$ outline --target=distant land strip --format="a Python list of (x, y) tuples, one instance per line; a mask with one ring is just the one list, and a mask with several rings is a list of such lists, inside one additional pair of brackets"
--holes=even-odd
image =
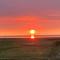
[[(30, 38), (32, 36), (28, 35), (18, 35), (14, 36), (0, 36), (0, 38)], [(49, 37), (47, 38), (52, 37), (60, 37), (60, 35), (35, 35), (35, 38), (46, 38)]]

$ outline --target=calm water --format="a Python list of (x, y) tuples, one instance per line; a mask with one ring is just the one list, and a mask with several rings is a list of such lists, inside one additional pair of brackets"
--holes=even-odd
[(60, 40), (59, 42), (60, 39), (60, 38), (51, 39), (53, 38), (49, 39), (41, 39), (37, 38), (33, 40), (32, 40), (28, 38), (0, 38), (0, 60), (6, 60), (4, 59), (10, 60), (14, 59), (15, 60), (58, 60), (59, 59), (60, 60)]

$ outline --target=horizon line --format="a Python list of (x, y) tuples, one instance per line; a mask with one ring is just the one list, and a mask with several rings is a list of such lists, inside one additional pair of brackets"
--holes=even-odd
[[(0, 38), (30, 38), (32, 36), (30, 35), (17, 35), (13, 36), (0, 36)], [(49, 38), (56, 37), (60, 37), (60, 35), (35, 35), (35, 38), (44, 38), (48, 37)]]

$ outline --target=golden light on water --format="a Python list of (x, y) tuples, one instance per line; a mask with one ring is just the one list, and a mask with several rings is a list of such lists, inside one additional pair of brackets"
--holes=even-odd
[(36, 37), (33, 35), (31, 35), (31, 39), (34, 39)]

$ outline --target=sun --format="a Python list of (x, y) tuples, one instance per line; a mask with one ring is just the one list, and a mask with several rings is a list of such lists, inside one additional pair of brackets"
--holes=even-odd
[(36, 30), (32, 29), (33, 30), (30, 30), (31, 39), (34, 39), (35, 37)]
[(36, 30), (32, 30), (34, 29), (30, 30), (30, 34), (33, 35), (36, 33)]

